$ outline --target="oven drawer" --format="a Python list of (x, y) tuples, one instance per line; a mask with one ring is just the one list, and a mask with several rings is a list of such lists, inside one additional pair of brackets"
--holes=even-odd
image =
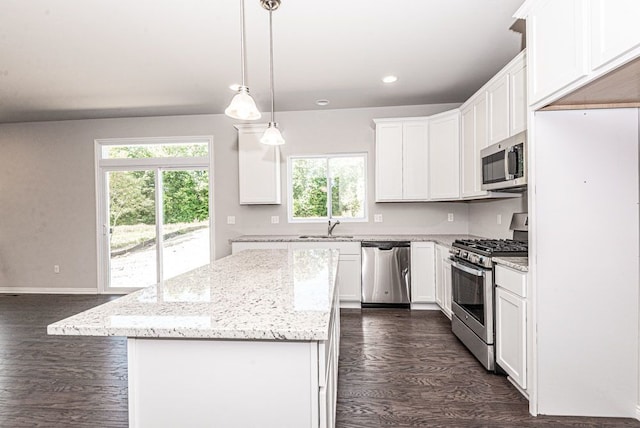
[(518, 271), (499, 265), (495, 265), (495, 282), (496, 286), (504, 288), (521, 297), (526, 298), (526, 273)]

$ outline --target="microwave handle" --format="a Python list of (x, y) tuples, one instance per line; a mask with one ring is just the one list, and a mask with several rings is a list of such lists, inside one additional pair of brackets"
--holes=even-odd
[(510, 153), (515, 151), (514, 147), (510, 147), (504, 151), (505, 157), (504, 163), (505, 173), (505, 180), (511, 180), (515, 178), (514, 174), (511, 174), (510, 171), (509, 164), (510, 166), (509, 157)]

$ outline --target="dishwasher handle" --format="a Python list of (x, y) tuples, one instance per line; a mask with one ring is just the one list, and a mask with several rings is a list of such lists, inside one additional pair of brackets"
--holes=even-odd
[(363, 241), (361, 246), (365, 248), (375, 248), (380, 250), (387, 251), (391, 250), (394, 248), (403, 248), (410, 247), (410, 242), (404, 241)]

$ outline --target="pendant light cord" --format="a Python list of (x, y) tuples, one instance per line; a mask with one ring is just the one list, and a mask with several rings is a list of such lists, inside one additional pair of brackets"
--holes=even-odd
[(270, 67), (271, 89), (271, 122), (275, 122), (275, 116), (274, 112), (275, 108), (274, 93), (274, 82), (273, 59), (273, 37), (272, 20), (273, 4), (269, 9), (269, 17), (270, 39)]
[(245, 58), (246, 54), (245, 47), (245, 19), (244, 4), (244, 0), (240, 0), (241, 6), (240, 10), (241, 26), (241, 62), (242, 82), (242, 86), (246, 88), (245, 76), (246, 72), (245, 71)]

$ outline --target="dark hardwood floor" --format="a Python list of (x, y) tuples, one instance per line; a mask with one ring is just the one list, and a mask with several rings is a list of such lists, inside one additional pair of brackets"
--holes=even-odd
[[(342, 330), (337, 413), (337, 427), (525, 427), (530, 426), (561, 427), (566, 426), (597, 427), (640, 426), (640, 422), (629, 419), (529, 417), (527, 403), (505, 378), (487, 373), (450, 332), (449, 322), (440, 312), (374, 309), (370, 310), (342, 310)], [(51, 336), (46, 335), (46, 325), (115, 298), (107, 296), (0, 295), (0, 428), (27, 427), (127, 427), (127, 369), (126, 340), (122, 338)]]

